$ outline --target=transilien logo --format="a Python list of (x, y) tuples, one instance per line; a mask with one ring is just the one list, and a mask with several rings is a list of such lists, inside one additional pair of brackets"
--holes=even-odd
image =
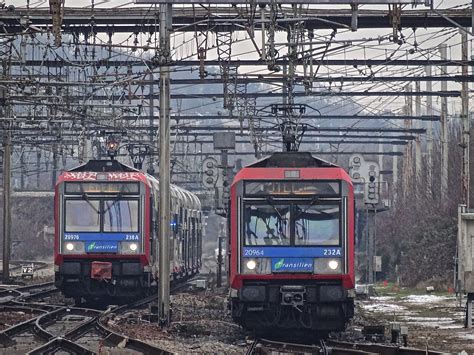
[(275, 263), (274, 268), (277, 270), (284, 266), (284, 259), (280, 259), (279, 261)]

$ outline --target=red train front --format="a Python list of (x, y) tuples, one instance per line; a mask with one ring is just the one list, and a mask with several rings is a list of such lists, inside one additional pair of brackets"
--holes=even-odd
[[(128, 299), (142, 296), (152, 291), (152, 287), (158, 280), (158, 214), (159, 188), (158, 181), (153, 177), (114, 160), (92, 160), (87, 163), (64, 173), (59, 177), (55, 193), (55, 284), (66, 296), (75, 298), (78, 303), (82, 299), (108, 301), (112, 298)], [(201, 263), (201, 206), (197, 196), (176, 186), (171, 185), (171, 235), (167, 236), (170, 240), (170, 280), (183, 280), (197, 273)]]
[(255, 330), (276, 329), (306, 329), (323, 333), (344, 329), (348, 320), (353, 316), (354, 260), (354, 198), (351, 180), (347, 173), (341, 168), (302, 152), (284, 152), (274, 154), (243, 169), (237, 174), (231, 187), (230, 254), (229, 262), (230, 302), (233, 319), (247, 328)]

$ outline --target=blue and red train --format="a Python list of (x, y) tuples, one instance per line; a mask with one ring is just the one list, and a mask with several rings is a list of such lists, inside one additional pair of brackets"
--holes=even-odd
[[(54, 251), (55, 273), (55, 284), (68, 297), (73, 297), (78, 301), (82, 298), (88, 300), (94, 299), (131, 298), (146, 295), (158, 280), (158, 201), (159, 187), (158, 182), (154, 177), (114, 160), (92, 160), (87, 163), (60, 175), (55, 189), (55, 247)], [(199, 199), (192, 193), (173, 185), (171, 185), (171, 211), (170, 260), (171, 280), (182, 280), (197, 273), (201, 265), (202, 225), (201, 205)]]
[(332, 331), (343, 330), (354, 312), (354, 198), (353, 187), (349, 175), (341, 168), (303, 152), (280, 152), (256, 162), (242, 169), (236, 176), (231, 187), (229, 280), (230, 284), (230, 304), (232, 317), (244, 327), (252, 330), (305, 329), (323, 334)]

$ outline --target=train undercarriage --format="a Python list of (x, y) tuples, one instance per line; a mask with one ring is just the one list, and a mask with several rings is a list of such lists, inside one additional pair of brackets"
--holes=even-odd
[(291, 284), (279, 282), (254, 282), (246, 282), (240, 290), (232, 290), (230, 305), (233, 319), (245, 328), (253, 331), (278, 330), (305, 330), (325, 333), (344, 330), (349, 319), (353, 317), (354, 311), (354, 302), (339, 282), (327, 282)]
[(77, 300), (81, 298), (88, 300), (108, 298), (132, 299), (146, 295), (151, 285), (151, 273), (145, 272), (139, 262), (115, 261), (90, 261), (78, 260), (64, 262), (55, 273), (55, 281), (56, 287), (60, 288), (65, 296), (73, 298)]

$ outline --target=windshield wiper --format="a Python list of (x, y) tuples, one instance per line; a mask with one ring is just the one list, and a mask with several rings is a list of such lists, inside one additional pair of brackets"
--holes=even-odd
[(94, 205), (90, 202), (89, 197), (87, 194), (88, 193), (84, 193), (83, 192), (82, 197), (92, 208), (96, 213), (100, 214), (100, 211), (97, 209), (96, 209)]
[(117, 195), (115, 199), (113, 201), (112, 199), (112, 204), (105, 210), (101, 213), (105, 213), (104, 214), (110, 210), (115, 204), (118, 201), (123, 197), (123, 192), (126, 185), (124, 184), (123, 184), (120, 189), (120, 190)]
[[(298, 219), (299, 218), (301, 214), (305, 213), (317, 202), (321, 200), (316, 196), (314, 196), (309, 204), (305, 210), (301, 210), (297, 215), (295, 218), (296, 219)], [(324, 212), (318, 211), (318, 213), (322, 213)]]
[(106, 209), (101, 213), (105, 213), (104, 214), (110, 210), (119, 200), (123, 197), (121, 191), (113, 201), (112, 199), (112, 203), (106, 208), (108, 209)]
[(266, 199), (269, 204), (275, 211), (278, 215), (280, 220), (280, 232), (283, 237), (283, 238), (287, 239), (287, 238), (282, 228), (282, 226), (284, 223), (285, 222), (286, 224), (286, 219), (284, 218), (283, 217), (278, 209), (273, 205), (274, 201), (273, 201), (272, 197), (267, 197)]

